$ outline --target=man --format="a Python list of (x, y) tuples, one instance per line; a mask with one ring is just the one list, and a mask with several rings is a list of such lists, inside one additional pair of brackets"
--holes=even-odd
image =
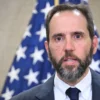
[(96, 53), (98, 43), (97, 38), (94, 34), (94, 29), (93, 20), (88, 6), (83, 4), (76, 5), (72, 4), (62, 4), (64, 5), (59, 5), (54, 7), (49, 13), (46, 20), (46, 27), (47, 41), (45, 41), (45, 46), (49, 57), (56, 71), (55, 75), (54, 75), (45, 83), (22, 93), (12, 98), (11, 100), (100, 100), (100, 94), (99, 96), (100, 86), (100, 75), (95, 72), (89, 68), (92, 59), (92, 55)]

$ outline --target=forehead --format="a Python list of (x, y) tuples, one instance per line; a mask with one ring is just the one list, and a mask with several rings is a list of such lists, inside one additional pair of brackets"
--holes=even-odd
[(50, 34), (55, 34), (53, 33), (62, 32), (60, 33), (64, 32), (63, 33), (69, 32), (67, 33), (78, 31), (85, 31), (87, 33), (88, 30), (87, 25), (87, 21), (84, 15), (79, 11), (75, 9), (76, 10), (71, 10), (63, 11), (55, 13), (51, 20), (49, 24)]
[(51, 19), (50, 24), (53, 24), (51, 23), (55, 24), (56, 22), (59, 23), (69, 23), (67, 22), (72, 23), (76, 23), (74, 22), (79, 23), (81, 23), (82, 22), (87, 24), (87, 19), (86, 18), (79, 10), (75, 9), (73, 10), (61, 11), (54, 14), (52, 18)]
[(57, 12), (52, 16), (54, 17), (58, 17), (63, 14), (70, 13), (71, 13), (76, 16), (79, 16), (83, 14), (78, 10), (76, 9), (73, 10), (61, 11)]
[(73, 17), (77, 17), (75, 18), (79, 17), (77, 18), (84, 17), (86, 19), (85, 15), (81, 14), (83, 13), (77, 9), (72, 9), (74, 10), (70, 10), (60, 11), (56, 12), (51, 19), (51, 20), (55, 18), (57, 19), (57, 18), (65, 16), (67, 19), (69, 15), (71, 17), (72, 16)]

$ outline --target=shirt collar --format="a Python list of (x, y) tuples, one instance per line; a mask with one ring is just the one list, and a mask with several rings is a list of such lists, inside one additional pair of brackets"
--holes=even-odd
[[(87, 92), (93, 91), (91, 89), (93, 88), (91, 87), (91, 82), (93, 81), (91, 80), (91, 73), (89, 69), (88, 74), (77, 84), (74, 87), (78, 88), (81, 91), (80, 95), (82, 96), (84, 99), (87, 99), (89, 95), (88, 94)], [(66, 98), (66, 96), (65, 93), (68, 88), (73, 86), (71, 86), (67, 84), (64, 82), (57, 76), (57, 73), (55, 74), (55, 78), (54, 78), (54, 84), (56, 88), (58, 88), (61, 93), (62, 96), (63, 98)], [(88, 91), (87, 91), (88, 90)]]
[(57, 74), (56, 72), (54, 80), (54, 84), (55, 88), (59, 91), (57, 93), (61, 96), (59, 97), (63, 99), (61, 100), (64, 100), (66, 97), (65, 93), (66, 91), (70, 86), (61, 80), (57, 75)]
[(77, 88), (81, 91), (81, 96), (85, 99), (86, 99), (90, 96), (88, 95), (92, 90), (92, 84), (91, 86), (92, 82), (92, 78), (90, 70), (89, 70), (87, 75), (77, 84), (74, 86)]

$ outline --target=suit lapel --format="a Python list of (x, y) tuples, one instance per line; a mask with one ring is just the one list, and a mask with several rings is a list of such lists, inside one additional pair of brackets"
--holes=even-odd
[[(42, 85), (41, 90), (37, 93), (36, 98), (39, 100), (54, 100), (54, 89), (53, 91), (54, 83), (54, 74), (46, 83)], [(92, 70), (91, 69), (92, 77), (92, 94), (93, 98), (92, 96), (93, 99), (91, 100), (100, 100), (100, 74), (98, 74)]]
[(100, 74), (98, 74), (92, 70), (91, 69), (92, 77), (92, 93), (93, 99), (91, 100), (100, 100)]
[(42, 85), (41, 89), (36, 96), (37, 99), (38, 97), (38, 100), (54, 100), (54, 89), (53, 91), (54, 83), (54, 74), (47, 82)]

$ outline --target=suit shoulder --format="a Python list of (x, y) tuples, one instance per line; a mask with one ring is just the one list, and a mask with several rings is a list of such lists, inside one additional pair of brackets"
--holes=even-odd
[(38, 100), (38, 97), (41, 98), (41, 95), (43, 97), (49, 94), (50, 92), (53, 93), (53, 88), (54, 78), (54, 74), (49, 80), (42, 84), (34, 87), (19, 94), (15, 96), (11, 99), (9, 100)]
[(42, 86), (43, 84), (36, 86), (32, 88), (21, 93), (15, 96), (11, 99), (9, 100), (37, 100), (35, 97), (36, 94), (40, 91), (41, 91)]
[(92, 74), (92, 78), (93, 82), (97, 83), (98, 84), (100, 87), (100, 84), (99, 85), (98, 83), (100, 83), (100, 77), (100, 73), (96, 72), (92, 70), (91, 69)]

